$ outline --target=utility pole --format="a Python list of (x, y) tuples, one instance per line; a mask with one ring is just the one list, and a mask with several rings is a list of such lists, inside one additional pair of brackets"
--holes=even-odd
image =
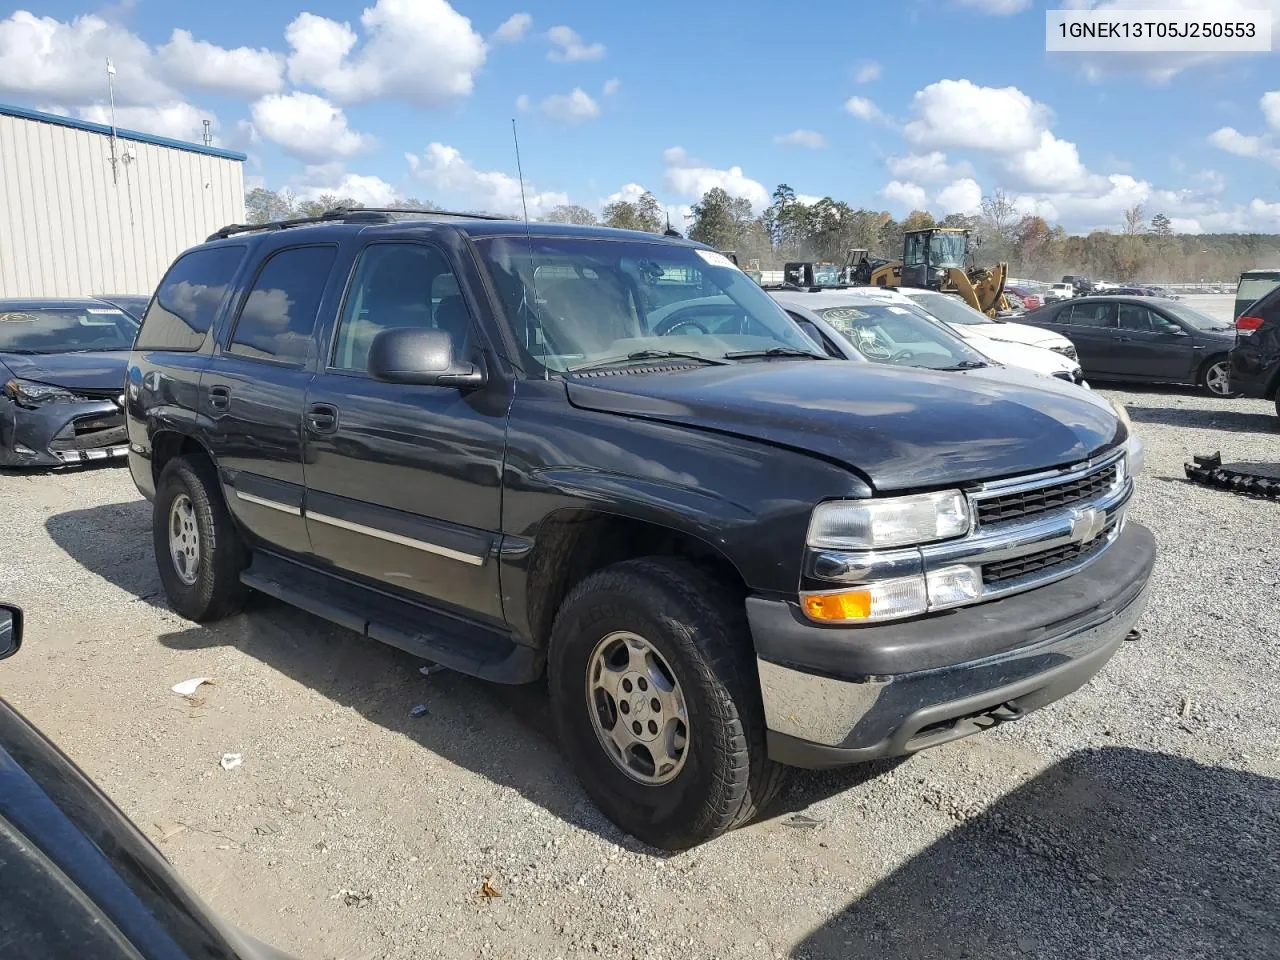
[(110, 161), (113, 177), (113, 184), (118, 184), (117, 134), (116, 129), (114, 99), (114, 79), (116, 71), (111, 59), (106, 58), (106, 68), (108, 83), (111, 127), (110, 148), (111, 152)]
[(203, 137), (204, 146), (208, 147), (212, 145), (211, 122), (209, 119), (203, 119), (203, 126), (204, 130)]

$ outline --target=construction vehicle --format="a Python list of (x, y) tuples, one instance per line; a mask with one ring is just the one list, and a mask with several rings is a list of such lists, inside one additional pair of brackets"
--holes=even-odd
[(762, 273), (759, 259), (755, 258), (748, 259), (745, 266), (740, 263), (736, 251), (732, 250), (717, 251), (730, 260), (734, 265), (739, 267), (751, 279), (759, 285), (762, 280)]
[(1008, 272), (1007, 264), (1001, 263), (989, 269), (973, 266), (969, 240), (970, 231), (962, 228), (934, 227), (909, 231), (904, 236), (903, 258), (896, 262), (873, 262), (865, 250), (850, 251), (851, 274), (864, 284), (885, 287), (905, 286), (931, 289), (956, 295), (974, 309), (993, 317), (1009, 308), (1003, 294)]

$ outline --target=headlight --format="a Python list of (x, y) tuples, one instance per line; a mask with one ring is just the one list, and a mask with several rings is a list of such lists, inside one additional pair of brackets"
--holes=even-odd
[(837, 550), (880, 549), (933, 542), (963, 535), (969, 531), (970, 521), (967, 498), (958, 490), (877, 500), (837, 501), (821, 504), (813, 511), (806, 541), (811, 547)]
[(11, 379), (4, 384), (3, 393), (12, 400), (23, 405), (33, 405), (50, 402), (75, 402), (83, 399), (65, 388), (21, 379)]

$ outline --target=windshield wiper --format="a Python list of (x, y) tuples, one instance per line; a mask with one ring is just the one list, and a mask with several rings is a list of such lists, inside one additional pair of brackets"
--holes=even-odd
[(726, 353), (725, 357), (730, 360), (735, 359), (781, 357), (800, 357), (818, 360), (827, 360), (832, 358), (825, 355), (791, 347), (779, 346), (763, 349), (735, 351)]
[(982, 360), (971, 359), (962, 361), (955, 365), (946, 367), (936, 368), (934, 369), (947, 372), (984, 368), (990, 365)]
[(696, 361), (711, 365), (726, 365), (729, 361), (714, 357), (709, 357), (694, 353), (652, 349), (643, 349), (626, 355), (599, 359), (578, 364), (567, 368), (566, 372), (571, 373), (647, 360), (672, 359), (679, 359)]

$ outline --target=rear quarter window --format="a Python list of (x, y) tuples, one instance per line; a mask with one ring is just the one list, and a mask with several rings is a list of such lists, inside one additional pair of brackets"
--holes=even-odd
[(182, 256), (174, 263), (162, 281), (147, 311), (137, 338), (136, 349), (194, 352), (199, 350), (220, 310), (247, 250), (242, 244), (198, 249)]

